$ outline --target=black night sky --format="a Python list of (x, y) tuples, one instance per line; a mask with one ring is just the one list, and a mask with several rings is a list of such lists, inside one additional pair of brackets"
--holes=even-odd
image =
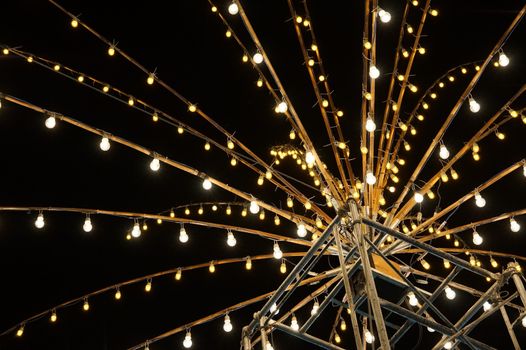
[[(144, 292), (146, 280), (121, 288), (122, 300), (114, 301), (114, 290), (89, 298), (90, 312), (82, 312), (82, 302), (57, 310), (58, 321), (51, 325), (48, 314), (26, 325), (23, 337), (15, 337), (17, 324), (33, 315), (96, 290), (152, 273), (210, 261), (272, 253), (272, 241), (236, 232), (237, 247), (227, 247), (225, 230), (186, 225), (191, 240), (183, 245), (178, 240), (179, 224), (146, 221), (148, 228), (139, 239), (129, 241), (125, 238), (134, 221), (127, 218), (91, 214), (94, 230), (88, 234), (82, 230), (83, 213), (45, 212), (46, 226), (40, 231), (33, 226), (38, 211), (0, 212), (0, 217), (0, 333), (15, 326), (14, 330), (0, 337), (0, 349), (126, 349), (195, 319), (275, 289), (284, 278), (275, 259), (254, 262), (252, 271), (246, 271), (243, 263), (220, 265), (212, 276), (206, 267), (185, 273), (179, 282), (171, 274), (154, 279), (151, 293)], [(290, 123), (273, 112), (275, 102), (267, 90), (256, 88), (257, 73), (242, 61), (243, 52), (234, 41), (225, 38), (225, 28), (205, 0), (147, 1), (91, 1), (59, 0), (60, 4), (109, 39), (211, 116), (269, 163), (271, 146), (289, 143)], [(148, 169), (151, 158), (113, 142), (109, 152), (100, 152), (98, 136), (58, 121), (54, 130), (44, 127), (45, 116), (4, 101), (0, 110), (0, 206), (5, 207), (75, 207), (159, 214), (187, 204), (212, 201), (233, 202), (241, 199), (216, 187), (204, 192), (199, 179), (163, 164), (157, 174)], [(82, 84), (13, 55), (0, 55), (0, 94), (10, 95), (73, 118), (129, 140), (206, 173), (274, 205), (285, 208), (286, 195), (267, 182), (260, 188), (255, 174), (241, 165), (232, 168), (229, 157), (219, 150), (204, 151), (203, 141), (164, 123), (153, 123), (151, 117)], [(160, 85), (146, 85), (147, 76), (119, 55), (107, 56), (107, 46), (82, 28), (72, 29), (69, 18), (46, 0), (5, 0), (0, 8), (0, 45), (26, 51), (92, 76), (145, 101), (225, 145), (226, 139)], [(517, 0), (483, 1), (468, 0), (431, 3), (441, 14), (427, 19), (421, 42), (427, 53), (417, 56), (411, 78), (420, 91), (406, 97), (402, 115), (407, 117), (424, 90), (451, 67), (484, 59), (524, 4)], [(309, 0), (311, 18), (337, 106), (343, 110), (342, 126), (353, 155), (359, 154), (362, 55), (363, 1)], [(286, 0), (254, 0), (241, 2), (314, 143), (333, 174), (336, 170), (315, 97), (307, 76)], [(443, 138), (453, 155), (525, 82), (526, 23), (520, 24), (503, 47), (511, 62), (507, 68), (489, 66), (472, 93), (481, 104), (481, 111), (474, 116), (464, 105)], [(504, 142), (491, 135), (480, 143), (482, 160), (474, 162), (469, 151), (455, 166), (461, 179), (440, 185), (436, 200), (423, 202), (422, 211), (429, 217), (501, 170), (525, 158), (525, 126), (518, 117), (498, 129), (506, 135)], [(483, 193), (488, 203), (482, 210), (469, 201), (448, 219), (448, 226), (453, 227), (525, 207), (526, 180), (519, 169)], [(475, 71), (472, 64), (468, 73), (442, 89), (411, 141), (412, 151), (403, 153), (407, 163), (399, 175), (404, 183)], [(382, 115), (405, 1), (384, 0), (379, 5), (392, 13), (392, 22), (378, 26), (378, 67), (383, 71), (378, 81), (377, 108)], [(235, 330), (227, 335), (222, 329), (223, 317), (192, 329), (194, 349), (239, 349), (241, 327), (249, 323), (261, 302), (230, 314)], [(485, 239), (481, 248), (526, 256), (526, 219), (517, 217), (523, 228), (520, 233), (510, 233), (508, 220), (479, 228)], [(214, 213), (208, 205), (200, 217), (193, 206), (192, 218), (261, 229), (296, 238), (295, 225), (284, 221), (275, 228), (270, 212), (263, 223), (256, 216), (241, 218), (239, 206), (228, 219), (222, 207)], [(473, 332), (472, 336), (499, 349), (513, 348), (498, 312)], [(415, 325), (397, 349), (427, 349), (440, 338)], [(455, 320), (475, 299), (460, 291), (452, 303), (440, 297), (437, 305)], [(312, 333), (327, 340), (338, 307), (330, 307), (312, 329)], [(252, 52), (253, 46), (239, 18), (227, 15), (227, 0), (216, 3)], [(310, 345), (276, 332), (274, 349), (311, 349)], [(184, 332), (150, 345), (151, 349), (181, 349)], [(279, 170), (311, 185), (310, 178), (288, 159), (279, 166)], [(426, 180), (441, 168), (438, 156), (432, 156), (419, 179)], [(458, 281), (482, 289), (488, 285), (482, 278), (462, 273)], [(354, 348), (351, 331), (341, 332), (343, 348)], [(430, 258), (435, 273), (442, 276), (447, 273), (439, 259)], [(290, 301), (291, 305), (317, 287), (309, 285)], [(337, 257), (323, 258), (320, 269), (337, 265)], [(285, 252), (306, 251), (304, 246), (281, 244)], [(518, 325), (515, 329), (520, 342), (526, 345), (526, 329)], [(414, 10), (407, 20), (416, 27), (421, 13)], [(441, 239), (431, 242), (438, 247), (452, 247), (452, 241)], [(300, 322), (308, 317), (309, 307), (296, 314)], [(458, 236), (471, 245), (470, 229)], [(524, 96), (516, 101), (517, 110), (526, 106)], [(309, 197), (317, 192), (298, 184)], [(387, 293), (402, 293), (399, 289), (385, 286)], [(490, 269), (488, 258), (481, 257), (483, 267)], [(289, 258), (289, 272), (298, 258)], [(397, 195), (385, 195), (388, 202), (396, 200)], [(176, 209), (176, 216), (184, 216), (184, 209)], [(294, 209), (304, 215), (299, 202)], [(511, 260), (500, 259), (501, 266)]]

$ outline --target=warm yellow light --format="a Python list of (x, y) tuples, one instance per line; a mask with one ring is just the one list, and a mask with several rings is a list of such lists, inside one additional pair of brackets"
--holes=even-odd
[(291, 130), (289, 134), (289, 138), (292, 140), (294, 140), (296, 137), (296, 135), (294, 131), (295, 130)]
[(6, 48), (3, 49), (3, 54), (6, 55), (10, 54), (9, 53), (9, 50)]
[(53, 323), (55, 323), (57, 320), (58, 319), (57, 314), (55, 310), (53, 310), (50, 317), (50, 321)]
[(135, 101), (133, 97), (129, 97), (128, 104), (129, 106), (133, 106), (135, 103)]
[(83, 309), (84, 311), (88, 311), (90, 309), (90, 305), (87, 299), (85, 299), (83, 305)]
[(196, 112), (197, 110), (197, 109), (196, 105), (192, 104), (191, 103), (188, 107), (188, 111), (194, 113), (192, 112)]
[(317, 51), (318, 49), (317, 45), (313, 44), (311, 46), (311, 50), (313, 51)]
[(340, 110), (339, 109), (336, 113), (336, 114), (338, 117), (342, 117), (344, 114), (344, 112)]
[(433, 9), (428, 12), (432, 15), (430, 16), (438, 16), (438, 10), (434, 9)]
[(34, 57), (31, 56), (27, 57), (27, 61), (28, 63), (32, 63), (33, 62), (33, 58)]
[(79, 80), (77, 81), (81, 83), (84, 82), (84, 76), (80, 75), (81, 76), (78, 76), (77, 80)]
[(179, 267), (179, 270), (178, 268), (175, 275), (175, 279), (178, 281), (181, 280), (182, 276), (182, 271)]
[(309, 59), (308, 61), (308, 65), (311, 67), (314, 66), (315, 62), (313, 59)]
[(19, 327), (16, 333), (17, 338), (18, 337), (21, 337), (23, 335), (24, 331), (24, 327), (23, 325)]
[(493, 258), (491, 258), (490, 261), (491, 265), (493, 268), (497, 268), (498, 266), (498, 262)]
[(152, 116), (152, 120), (155, 122), (157, 122), (159, 119), (159, 117), (157, 113), (155, 111)]
[(408, 58), (409, 56), (409, 52), (407, 50), (403, 49), (402, 50), (402, 54), (404, 58)]
[(463, 67), (461, 70), (461, 72), (462, 74), (466, 74), (467, 73), (467, 69)]
[(115, 47), (113, 46), (111, 46), (109, 47), (107, 52), (109, 56), (114, 56), (115, 54)]
[(189, 208), (185, 208), (185, 215), (190, 215), (190, 209)]
[(153, 85), (153, 84), (155, 80), (155, 76), (152, 72), (148, 77), (147, 80), (147, 84), (149, 85)]
[(245, 265), (246, 270), (251, 270), (252, 268), (252, 262), (250, 257), (247, 257)]
[(237, 159), (234, 157), (232, 157), (230, 163), (232, 166), (236, 166), (237, 164)]
[(76, 28), (78, 27), (79, 23), (77, 19), (75, 18), (73, 18), (70, 23), (71, 27)]
[(449, 77), (448, 75), (448, 79), (450, 82), (454, 82), (455, 81), (455, 77), (451, 75)]
[(303, 18), (300, 16), (296, 16), (296, 22), (298, 23), (302, 23), (303, 22)]
[(293, 206), (293, 201), (291, 197), (289, 197), (291, 196), (287, 197), (287, 202), (286, 200), (287, 207), (292, 208)]
[(425, 102), (423, 102), (422, 105), (423, 109), (427, 110), (429, 107), (429, 105)]
[(287, 268), (285, 263), (283, 260), (280, 266), (280, 271), (283, 275), (284, 274), (287, 272)]
[(232, 36), (232, 32), (229, 30), (227, 30), (225, 34), (227, 38), (230, 38)]
[(318, 78), (319, 81), (321, 82), (325, 81), (325, 76), (324, 75), (320, 75)]
[(496, 137), (500, 140), (504, 140), (505, 138), (505, 134), (501, 132), (496, 132)]
[(245, 208), (243, 208), (241, 212), (241, 215), (244, 217), (248, 216), (247, 215), (247, 209)]
[(274, 223), (276, 226), (280, 225), (280, 219), (278, 215), (277, 214), (274, 218)]
[(109, 90), (109, 86), (105, 85), (107, 86), (104, 86), (102, 90), (103, 90), (104, 93), (107, 93)]
[(57, 64), (54, 66), (54, 69), (55, 71), (59, 71), (61, 67), (59, 66), (61, 65)]
[(204, 146), (204, 148), (207, 152), (208, 151), (211, 149), (211, 146), (209, 142), (206, 142)]
[(425, 260), (423, 258), (420, 262), (423, 268), (427, 270), (429, 270), (431, 267), (431, 265)]
[(473, 152), (472, 154), (473, 158), (475, 161), (479, 161), (480, 160), (480, 156), (479, 153)]
[(420, 114), (418, 116), (417, 114), (417, 118), (419, 121), (423, 121), (425, 119), (424, 115)]
[(214, 273), (216, 269), (213, 261), (211, 262), (210, 263), (209, 268), (209, 272), (212, 273)]
[(262, 79), (258, 79), (256, 83), (257, 87), (262, 87), (263, 85), (263, 81)]
[(449, 263), (449, 260), (444, 260), (444, 266), (447, 270), (448, 269), (451, 267), (450, 261)]
[(418, 52), (422, 55), (426, 53), (426, 49), (423, 47), (419, 47), (418, 50)]

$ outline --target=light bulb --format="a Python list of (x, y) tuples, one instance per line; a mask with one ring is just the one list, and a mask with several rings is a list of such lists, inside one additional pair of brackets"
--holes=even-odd
[(192, 340), (191, 333), (192, 332), (188, 331), (187, 332), (184, 339), (183, 344), (184, 348), (191, 348), (192, 346)]
[(227, 245), (231, 247), (234, 247), (236, 245), (237, 241), (234, 236), (232, 232), (230, 230), (227, 235)]
[(412, 306), (417, 306), (418, 304), (418, 300), (413, 292), (410, 292), (408, 295), (409, 300), (409, 304)]
[(263, 58), (264, 59), (262, 54), (258, 52), (259, 53), (257, 53), (253, 55), (253, 59), (254, 63), (259, 64), (263, 62)]
[(50, 321), (54, 323), (55, 322), (56, 322), (58, 318), (57, 315), (56, 311), (53, 310), (50, 317)]
[(375, 338), (373, 334), (368, 330), (366, 330), (365, 333), (364, 338), (365, 336), (365, 340), (368, 344), (372, 344), (374, 342)]
[(315, 301), (311, 310), (311, 316), (317, 314), (317, 313), (319, 309), (319, 305), (318, 301)]
[(109, 150), (111, 146), (108, 138), (106, 137), (102, 137), (101, 141), (99, 145), (100, 149), (105, 152)]
[(70, 23), (71, 25), (71, 27), (76, 28), (77, 28), (79, 23), (77, 19), (75, 18), (73, 18)]
[(445, 145), (441, 145), (439, 151), (439, 157), (442, 159), (448, 159), (450, 155), (450, 153), (446, 146)]
[(286, 102), (282, 101), (277, 105), (276, 109), (275, 109), (277, 113), (286, 113), (288, 110), (288, 106)]
[(179, 240), (181, 243), (185, 243), (188, 242), (189, 238), (189, 237), (184, 227), (182, 226), (181, 226), (179, 234)]
[(23, 335), (24, 331), (24, 327), (23, 325), (19, 327), (16, 333), (17, 338), (18, 337), (21, 337)]
[(260, 210), (260, 208), (256, 200), (252, 200), (250, 203), (249, 210), (252, 214), (257, 214)]
[(56, 118), (52, 116), (49, 116), (45, 121), (45, 126), (49, 129), (51, 129), (55, 127), (56, 125)]
[(212, 182), (207, 178), (203, 180), (202, 185), (203, 189), (208, 190), (210, 190), (212, 187)]
[(85, 311), (89, 311), (90, 307), (90, 305), (87, 299), (85, 299), (83, 305), (83, 310)]
[(505, 67), (509, 64), (510, 61), (506, 54), (503, 52), (502, 51), (499, 55), (498, 61), (500, 66)]
[(492, 309), (492, 305), (489, 301), (485, 301), (487, 302), (484, 302), (483, 306), (483, 310), (486, 312)]
[(305, 155), (305, 160), (308, 165), (311, 166), (314, 164), (315, 160), (314, 154), (312, 152), (308, 151)]
[(414, 195), (415, 202), (420, 203), (422, 203), (424, 198), (424, 197), (421, 193), (417, 192)]
[(178, 268), (175, 275), (175, 279), (178, 281), (181, 280), (182, 276), (182, 272), (181, 268)]
[(122, 296), (121, 292), (119, 288), (117, 288), (115, 293), (114, 296), (114, 297), (116, 300), (120, 300), (122, 297)]
[(456, 293), (453, 289), (448, 286), (445, 289), (445, 291), (447, 299), (451, 300), (455, 299), (456, 295)]
[(483, 207), (486, 205), (486, 200), (477, 192), (475, 195), (475, 202), (477, 206), (478, 207), (482, 208)]
[(91, 220), (89, 216), (86, 216), (85, 222), (84, 222), (83, 226), (83, 230), (86, 232), (91, 232), (93, 228), (93, 226), (91, 222)]
[(522, 320), (521, 322), (523, 327), (525, 327), (526, 329), (526, 315)]
[(480, 111), (480, 105), (476, 100), (471, 97), (469, 100), (469, 108), (471, 112), (476, 113)]
[(44, 217), (43, 213), (39, 213), (35, 222), (35, 224), (36, 228), (41, 229), (43, 228), (45, 224)]
[(131, 235), (135, 238), (137, 238), (141, 236), (141, 230), (138, 222), (135, 222), (131, 232)]
[(280, 224), (280, 220), (279, 216), (276, 215), (274, 218), (274, 224), (277, 226), (281, 225)]
[(215, 266), (214, 262), (212, 262), (214, 261), (210, 262), (209, 267), (209, 271), (210, 273), (214, 273), (216, 269)]
[(145, 290), (146, 292), (150, 292), (152, 288), (152, 284), (151, 280), (148, 280), (145, 286)]
[(147, 84), (150, 85), (152, 85), (154, 83), (155, 79), (155, 75), (152, 73), (148, 76), (147, 80)]
[(305, 225), (303, 223), (299, 223), (297, 226), (297, 234), (298, 236), (303, 238), (304, 237), (307, 235), (307, 231)]
[(378, 14), (379, 18), (380, 16), (380, 21), (384, 23), (388, 23), (391, 19), (391, 14), (388, 12), (382, 9), (379, 9)]
[(239, 11), (238, 5), (236, 3), (233, 2), (228, 6), (228, 10), (229, 14), (233, 15), (237, 15)]
[(526, 177), (526, 164), (524, 164), (523, 167), (523, 176)]
[(374, 132), (376, 128), (376, 125), (373, 119), (369, 116), (368, 118), (367, 116), (365, 127), (368, 132)]
[(521, 227), (519, 223), (513, 218), (510, 218), (510, 229), (512, 232), (516, 232), (520, 231)]
[(283, 275), (284, 274), (287, 272), (287, 268), (285, 263), (283, 260), (280, 266), (280, 271)]
[(296, 316), (292, 316), (291, 324), (291, 328), (296, 331), (300, 330), (299, 329), (299, 326)]
[(474, 231), (473, 234), (473, 243), (476, 245), (481, 245), (483, 241), (483, 239), (478, 232)]
[(366, 174), (366, 183), (370, 185), (374, 185), (375, 184), (377, 179), (376, 178), (372, 172), (373, 171), (368, 171)]
[(107, 52), (109, 56), (114, 56), (115, 54), (115, 48), (113, 45), (109, 47)]
[(233, 328), (230, 318), (227, 313), (224, 319), (223, 330), (228, 333), (229, 332), (231, 332)]
[(380, 73), (379, 69), (376, 66), (372, 65), (371, 65), (369, 69), (369, 75), (371, 79), (377, 79), (379, 77)]
[(273, 255), (275, 259), (281, 259), (283, 255), (283, 253), (280, 248), (278, 243), (276, 241), (274, 244), (273, 251)]
[(435, 331), (433, 328), (429, 327), (427, 327), (428, 332), (432, 333), (436, 332)]
[(158, 158), (153, 158), (153, 159), (150, 163), (150, 169), (153, 171), (158, 171), (160, 168), (160, 162)]
[(250, 258), (251, 257), (247, 257), (245, 265), (246, 270), (251, 270), (252, 268), (252, 262)]
[(279, 314), (279, 308), (278, 310), (277, 305), (275, 302), (271, 307), (269, 311), (270, 311), (271, 314), (275, 315)]
[(452, 349), (453, 345), (451, 341), (447, 341), (444, 345), (444, 349), (448, 349), (446, 350)]

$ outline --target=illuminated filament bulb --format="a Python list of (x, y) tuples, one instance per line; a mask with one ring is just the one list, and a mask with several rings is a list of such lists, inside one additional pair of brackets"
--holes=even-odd
[(297, 226), (297, 234), (298, 236), (303, 238), (304, 237), (307, 235), (307, 231), (305, 225), (303, 223), (299, 223)]
[(45, 223), (44, 216), (42, 212), (41, 211), (38, 215), (36, 220), (35, 221), (35, 227), (39, 229), (42, 229), (44, 227)]
[(234, 2), (233, 2), (228, 6), (228, 10), (229, 14), (233, 15), (237, 15), (239, 11), (238, 5)]
[(388, 12), (384, 10), (379, 8), (378, 15), (380, 17), (380, 21), (384, 23), (388, 23), (391, 19), (391, 14)]
[(456, 295), (456, 293), (451, 287), (447, 286), (444, 291), (445, 291), (446, 297), (447, 299), (451, 300), (455, 299)]
[(484, 302), (483, 307), (484, 312), (486, 312), (492, 309), (492, 305), (489, 301), (485, 301), (487, 302)]
[(191, 348), (192, 346), (192, 338), (190, 330), (187, 330), (183, 343), (184, 348)]
[(372, 172), (373, 171), (368, 171), (366, 174), (366, 183), (370, 185), (374, 185), (375, 184), (377, 179), (376, 178)]
[(89, 311), (90, 307), (90, 305), (88, 301), (88, 299), (84, 299), (83, 308), (84, 311)]
[(90, 218), (89, 215), (87, 215), (84, 222), (83, 226), (83, 230), (86, 232), (91, 232), (93, 228), (93, 226)]
[(111, 145), (109, 141), (108, 137), (103, 136), (99, 145), (100, 149), (105, 152), (109, 150), (111, 146)]
[(253, 55), (253, 59), (254, 63), (259, 64), (261, 64), (263, 62), (264, 58), (262, 54), (258, 52)]
[(422, 259), (420, 262), (423, 268), (427, 270), (429, 270), (431, 266), (430, 265), (426, 260)]
[(369, 75), (371, 79), (376, 79), (380, 76), (380, 72), (378, 68), (374, 65), (371, 65), (369, 69)]
[(314, 164), (315, 160), (314, 154), (311, 152), (309, 151), (305, 153), (305, 160), (307, 164), (307, 165), (312, 166)]
[(155, 172), (159, 170), (160, 168), (160, 162), (158, 158), (156, 157), (154, 157), (150, 163), (150, 169)]
[(53, 323), (55, 323), (57, 320), (58, 319), (57, 314), (55, 310), (53, 310), (50, 317), (50, 321)]
[(283, 257), (283, 253), (280, 248), (278, 243), (276, 242), (275, 241), (273, 248), (273, 255), (275, 259), (281, 259)]
[(245, 265), (246, 270), (251, 270), (252, 268), (252, 261), (250, 257), (247, 257)]
[(114, 297), (116, 300), (120, 300), (122, 298), (122, 294), (119, 288), (117, 287), (115, 292)]
[(185, 243), (188, 242), (189, 238), (189, 237), (183, 225), (182, 224), (180, 229), (179, 236), (179, 240), (181, 243)]
[(516, 232), (520, 231), (521, 227), (519, 223), (513, 218), (510, 218), (510, 229), (512, 232)]
[(413, 292), (409, 292), (411, 293), (408, 293), (408, 301), (411, 306), (417, 306), (418, 304), (418, 300)]
[(375, 338), (373, 334), (368, 330), (366, 330), (364, 336), (365, 340), (368, 344), (372, 344), (374, 342)]
[(150, 292), (152, 288), (152, 283), (151, 279), (148, 279), (146, 284), (145, 286), (145, 290), (146, 292)]
[(476, 113), (480, 111), (480, 104), (472, 97), (470, 97), (469, 100), (469, 108), (471, 112)]
[(448, 159), (450, 155), (450, 153), (446, 146), (445, 145), (441, 145), (439, 151), (439, 157), (442, 159)]
[(481, 235), (476, 231), (474, 229), (473, 234), (473, 243), (476, 245), (481, 245), (483, 241), (483, 239)]
[(181, 268), (178, 268), (175, 275), (175, 279), (178, 281), (181, 280), (182, 276), (182, 272)]
[(319, 309), (319, 304), (317, 300), (316, 300), (313, 305), (312, 309), (311, 310), (311, 316), (317, 314)]
[(139, 224), (136, 220), (135, 222), (131, 232), (132, 237), (137, 238), (141, 236), (141, 229)]
[(414, 195), (415, 202), (420, 203), (422, 203), (424, 198), (423, 194), (422, 194), (418, 192), (417, 191)]
[(234, 236), (232, 232), (230, 231), (228, 231), (227, 236), (227, 244), (228, 246), (233, 247), (236, 245), (237, 241)]
[(21, 337), (23, 335), (24, 331), (24, 325), (21, 325), (18, 329), (16, 333), (16, 335), (17, 337)]
[(500, 66), (505, 67), (509, 64), (510, 61), (506, 54), (503, 52), (502, 51), (499, 55), (498, 62)]
[(202, 183), (202, 185), (203, 189), (208, 190), (210, 190), (212, 187), (212, 182), (207, 178), (205, 178)]
[(45, 120), (45, 124), (46, 128), (51, 129), (53, 129), (56, 125), (56, 118), (54, 116), (50, 116)]
[(285, 261), (283, 260), (280, 266), (280, 271), (283, 275), (284, 274), (287, 272), (287, 267)]
[(260, 211), (260, 207), (255, 199), (250, 202), (249, 210), (252, 214), (256, 214)]
[(366, 120), (366, 122), (365, 127), (368, 132), (374, 132), (376, 128), (376, 125), (373, 119), (369, 116), (368, 116)]
[(281, 113), (283, 114), (287, 112), (288, 110), (288, 106), (286, 102), (282, 101), (276, 106), (275, 110), (277, 113)]
[(476, 192), (475, 195), (475, 202), (477, 206), (478, 207), (482, 208), (483, 207), (486, 205), (486, 200), (482, 197), (480, 193)]
[(299, 329), (299, 325), (297, 319), (295, 315), (293, 315), (291, 321), (291, 328), (296, 331), (300, 330)]
[(230, 318), (228, 314), (226, 314), (224, 319), (223, 330), (228, 333), (231, 332), (233, 328)]

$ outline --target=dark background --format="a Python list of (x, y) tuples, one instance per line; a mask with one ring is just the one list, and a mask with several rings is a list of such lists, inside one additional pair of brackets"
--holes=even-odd
[[(224, 244), (225, 232), (189, 226), (190, 241), (184, 246), (177, 241), (179, 225), (149, 223), (149, 229), (138, 241), (124, 240), (132, 223), (129, 219), (92, 216), (94, 230), (88, 234), (80, 230), (84, 218), (80, 214), (48, 213), (44, 230), (34, 229), (35, 213), (1, 213), (0, 218), (0, 330), (7, 329), (36, 313), (98, 289), (153, 272), (224, 258), (271, 253), (272, 242), (237, 233), (238, 245), (232, 249)], [(270, 146), (288, 142), (289, 124), (273, 112), (274, 103), (267, 92), (254, 87), (258, 75), (241, 60), (242, 52), (233, 40), (225, 40), (224, 28), (205, 1), (158, 2), (98, 1), (61, 1), (65, 7), (108, 38), (118, 40), (118, 46), (189, 98), (269, 162)], [(213, 200), (233, 201), (237, 198), (216, 188), (206, 193), (197, 179), (163, 165), (155, 175), (149, 169), (149, 158), (113, 143), (109, 153), (98, 150), (99, 138), (59, 122), (54, 130), (45, 129), (43, 116), (5, 102), (0, 112), (1, 206), (66, 206), (154, 213), (189, 203)], [(174, 283), (172, 275), (154, 280), (152, 293), (145, 295), (142, 282), (122, 289), (123, 299), (115, 303), (112, 291), (90, 299), (91, 311), (83, 313), (79, 304), (58, 311), (59, 321), (51, 325), (47, 317), (27, 325), (24, 336), (18, 340), (13, 333), (0, 337), (0, 349), (124, 349), (190, 321), (277, 287), (283, 277), (279, 272), (279, 262), (255, 262), (251, 273), (241, 264), (220, 266), (212, 277), (205, 268), (184, 274), (182, 282)], [(287, 197), (267, 184), (256, 189), (256, 176), (240, 167), (232, 168), (224, 152), (204, 152), (202, 142), (187, 134), (180, 136), (172, 126), (152, 122), (150, 117), (40, 67), (12, 56), (0, 56), (0, 91), (91, 124), (183, 162), (281, 207)], [(83, 29), (72, 30), (69, 19), (46, 1), (20, 0), (1, 4), (0, 43), (25, 50), (91, 75), (159, 107), (224, 143), (224, 139), (195, 116), (187, 114), (185, 106), (157, 85), (147, 86), (146, 76), (117, 55), (108, 57), (107, 47)], [(422, 42), (427, 54), (417, 57), (411, 80), (422, 90), (451, 67), (485, 58), (522, 5), (520, 1), (469, 1), (436, 2), (440, 16), (428, 18)], [(310, 1), (312, 20), (336, 102), (346, 113), (342, 123), (354, 155), (358, 154), (361, 83), (362, 3), (335, 1)], [(246, 11), (322, 157), (331, 165), (330, 151), (302, 62), (286, 1), (247, 1)], [(473, 92), (483, 108), (474, 116), (464, 106), (443, 139), (453, 154), (524, 82), (524, 54), (525, 25), (521, 24), (504, 47), (512, 63), (504, 69), (489, 68)], [(429, 216), (437, 206), (442, 208), (502, 169), (524, 157), (524, 126), (518, 118), (502, 127), (507, 139), (503, 143), (492, 136), (480, 143), (482, 161), (475, 163), (469, 154), (455, 166), (462, 179), (440, 186), (440, 202), (424, 202), (423, 211)], [(519, 170), (483, 193), (488, 203), (482, 210), (467, 202), (449, 221), (450, 227), (524, 207), (524, 178)], [(473, 74), (472, 66), (469, 74), (440, 92), (411, 143), (414, 151), (403, 156), (409, 161), (400, 177), (404, 181)], [(195, 349), (237, 349), (241, 327), (249, 322), (259, 304), (231, 314), (234, 332), (224, 335), (221, 319), (192, 329)], [(379, 26), (378, 65), (383, 74), (379, 81), (378, 107), (383, 107), (389, 78), (404, 2), (388, 1), (380, 5), (391, 12), (393, 21)], [(482, 248), (518, 254), (524, 254), (524, 219), (518, 218), (523, 226), (522, 233), (512, 234), (507, 221), (478, 229), (485, 239)], [(472, 334), (502, 350), (511, 347), (498, 313)], [(426, 348), (439, 337), (415, 328), (400, 348)], [(279, 230), (254, 218), (241, 219), (238, 212), (231, 221), (243, 226), (267, 228), (279, 234), (295, 236), (295, 229), (284, 222)], [(445, 315), (459, 315), (474, 299), (459, 292), (454, 304), (442, 302)], [(314, 326), (313, 333), (327, 338), (335, 308)], [(151, 345), (152, 349), (182, 348), (183, 333)], [(309, 347), (305, 344), (275, 334), (275, 349)], [(438, 157), (432, 156), (420, 179), (426, 180), (439, 169)], [(304, 181), (309, 179), (287, 160), (280, 169)], [(463, 274), (460, 279), (474, 286), (487, 286), (477, 278)], [(404, 112), (410, 111), (420, 94), (407, 96)], [(344, 347), (353, 348), (349, 330), (342, 335)], [(208, 214), (206, 220), (228, 222), (221, 214)], [(429, 259), (438, 274), (445, 274), (440, 261)], [(230, 18), (234, 29), (242, 31), (240, 18)], [(413, 11), (409, 20), (416, 29), (419, 11)], [(520, 325), (515, 329), (524, 344), (526, 331)], [(299, 251), (303, 248), (281, 245), (285, 251)], [(437, 246), (451, 246), (451, 242), (439, 240)], [(300, 321), (306, 319), (308, 310), (297, 315)], [(216, 4), (226, 13), (227, 2)], [(471, 240), (469, 231), (459, 236)], [(515, 105), (524, 107), (524, 98)]]

